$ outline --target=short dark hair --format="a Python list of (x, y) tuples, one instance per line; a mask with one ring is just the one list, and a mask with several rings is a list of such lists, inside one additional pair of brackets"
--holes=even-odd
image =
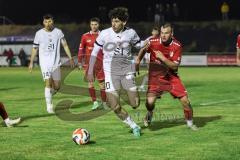
[(50, 14), (46, 14), (43, 16), (43, 20), (46, 19), (50, 19), (54, 20), (54, 17)]
[(173, 32), (173, 25), (171, 23), (167, 22), (165, 23), (161, 26), (161, 27), (165, 28), (170, 27), (172, 32)]
[(129, 18), (128, 9), (124, 7), (119, 7), (112, 9), (109, 13), (109, 17), (112, 21), (113, 18), (117, 18), (122, 21), (126, 22), (128, 19)]
[(100, 19), (98, 17), (94, 17), (90, 19), (90, 22), (96, 22), (100, 23)]
[(160, 34), (160, 27), (158, 26), (153, 26), (152, 30), (157, 30)]

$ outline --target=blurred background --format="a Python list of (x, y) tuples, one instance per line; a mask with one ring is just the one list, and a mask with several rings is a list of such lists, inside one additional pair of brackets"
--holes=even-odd
[[(134, 28), (143, 40), (150, 36), (152, 27), (156, 24), (160, 25), (165, 22), (171, 22), (174, 26), (174, 36), (182, 43), (184, 48), (183, 53), (182, 66), (200, 66), (221, 65), (232, 66), (236, 65), (236, 44), (237, 36), (240, 30), (240, 15), (239, 11), (240, 5), (240, 1), (234, 0), (205, 0), (199, 1), (177, 0), (148, 0), (144, 1), (116, 0), (92, 0), (82, 1), (72, 0), (64, 1), (50, 0), (33, 1), (27, 0), (23, 1), (5, 0), (0, 0), (0, 66), (27, 66), (34, 36), (36, 31), (42, 27), (42, 16), (47, 13), (51, 13), (55, 18), (55, 22), (57, 27), (62, 29), (68, 42), (73, 55), (77, 55), (80, 41), (82, 34), (89, 31), (89, 26), (88, 22), (91, 17), (99, 17), (101, 20), (101, 30), (110, 26), (110, 21), (108, 17), (109, 10), (118, 6), (123, 6), (129, 8), (130, 18), (127, 26)], [(11, 64), (6, 60), (12, 58)]]

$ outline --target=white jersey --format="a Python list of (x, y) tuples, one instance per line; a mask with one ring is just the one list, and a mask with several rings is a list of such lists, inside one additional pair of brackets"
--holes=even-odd
[(34, 41), (33, 47), (39, 47), (39, 60), (41, 68), (56, 68), (61, 65), (60, 56), (60, 51), (61, 39), (64, 38), (64, 35), (60, 29), (56, 28), (54, 28), (51, 32), (47, 32), (45, 29), (41, 29), (38, 31), (37, 31), (35, 36)]
[(112, 28), (109, 28), (102, 31), (97, 38), (95, 42), (97, 45), (103, 48), (103, 55), (104, 53), (103, 60), (103, 64), (104, 72), (110, 72), (111, 74), (118, 75), (124, 75), (129, 73), (130, 72), (135, 72), (135, 69), (133, 63), (133, 57), (131, 51), (132, 45), (136, 48), (141, 48), (142, 44), (139, 37), (135, 31), (135, 30), (129, 28), (125, 28), (119, 33), (114, 32)]

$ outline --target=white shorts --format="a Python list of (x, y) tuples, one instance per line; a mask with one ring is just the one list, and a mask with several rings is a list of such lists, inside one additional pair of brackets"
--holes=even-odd
[(127, 74), (128, 75), (113, 75), (109, 72), (105, 72), (105, 92), (110, 92), (117, 91), (121, 89), (121, 87), (126, 90), (133, 91), (137, 91), (137, 87), (135, 81), (135, 73), (132, 72)]
[(44, 81), (51, 78), (56, 81), (60, 81), (61, 79), (61, 75), (60, 66), (58, 67), (41, 67), (41, 70)]

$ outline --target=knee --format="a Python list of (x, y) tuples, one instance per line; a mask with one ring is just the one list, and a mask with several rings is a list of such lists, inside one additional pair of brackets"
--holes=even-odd
[(91, 82), (89, 82), (88, 85), (89, 89), (90, 88), (94, 87), (93, 83)]
[(136, 96), (135, 101), (130, 101), (132, 102), (131, 105), (133, 109), (137, 109), (140, 105), (140, 100), (138, 96), (137, 98)]
[(147, 101), (146, 103), (146, 107), (148, 111), (152, 111), (155, 107), (155, 103), (153, 102)]
[(117, 104), (118, 105), (112, 106), (111, 105), (112, 110), (117, 114), (121, 112), (121, 106)]
[(58, 91), (60, 89), (60, 85), (56, 85), (55, 87), (54, 85), (54, 90)]
[(191, 108), (189, 99), (186, 97), (184, 97), (180, 99), (181, 102), (184, 108)]

